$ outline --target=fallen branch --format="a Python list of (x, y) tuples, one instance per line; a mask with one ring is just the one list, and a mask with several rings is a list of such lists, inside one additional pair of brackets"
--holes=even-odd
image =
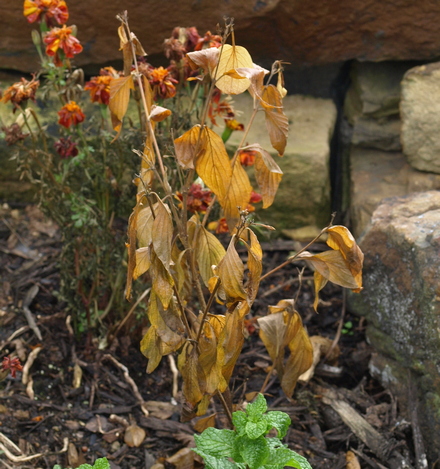
[(122, 370), (125, 380), (129, 383), (132, 388), (134, 394), (145, 416), (149, 417), (149, 412), (147, 408), (146, 403), (142, 397), (136, 384), (129, 374), (127, 367), (126, 367), (115, 359), (112, 355), (107, 354), (103, 356), (103, 359), (107, 359), (111, 360), (114, 364)]
[(23, 311), (30, 328), (31, 328), (39, 340), (42, 341), (42, 335), (36, 323), (33, 315), (29, 308), (30, 305), (37, 294), (38, 294), (39, 288), (35, 283), (27, 292), (25, 297), (23, 301)]
[(40, 351), (42, 350), (42, 349), (41, 345), (40, 347), (36, 347), (29, 355), (27, 360), (23, 367), (22, 373), (22, 383), (26, 386), (29, 380), (29, 375), (30, 369)]

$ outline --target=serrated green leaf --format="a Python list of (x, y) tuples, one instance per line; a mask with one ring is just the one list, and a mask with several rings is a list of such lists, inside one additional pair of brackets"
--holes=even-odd
[(249, 420), (254, 421), (252, 422), (257, 422), (261, 417), (267, 410), (267, 405), (266, 400), (262, 394), (258, 394), (258, 395), (254, 403), (248, 404), (246, 411)]
[(267, 413), (265, 417), (267, 421), (271, 426), (277, 430), (278, 434), (277, 433), (278, 438), (283, 438), (287, 433), (287, 431), (291, 423), (291, 420), (288, 414), (278, 411), (272, 411)]
[(94, 464), (93, 469), (110, 469), (110, 465), (107, 459), (105, 458), (99, 458), (101, 459), (97, 459)]
[(226, 429), (221, 430), (212, 427), (208, 428), (199, 436), (195, 435), (195, 438), (197, 449), (216, 458), (221, 458), (232, 457), (234, 450), (234, 443), (236, 436), (234, 431)]
[(255, 439), (251, 439), (245, 436), (237, 438), (237, 446), (240, 454), (249, 467), (251, 469), (259, 469), (266, 461), (270, 453), (266, 438), (262, 436)]
[(239, 436), (241, 436), (245, 434), (246, 430), (246, 424), (248, 421), (246, 414), (242, 411), (235, 411), (237, 412), (233, 412), (232, 417), (233, 423)]
[(217, 458), (205, 453), (197, 448), (193, 448), (192, 450), (203, 458), (205, 463), (205, 469), (234, 469), (241, 468), (245, 469), (245, 465), (240, 465), (230, 461), (225, 458)]
[(258, 422), (254, 422), (248, 421), (245, 428), (247, 436), (252, 439), (255, 439), (263, 435), (263, 437), (266, 433), (268, 429), (268, 423), (265, 418), (266, 417), (262, 417)]
[(293, 455), (292, 459), (287, 462), (286, 465), (293, 467), (297, 469), (312, 469), (312, 467), (306, 459), (302, 456), (298, 454), (291, 450), (290, 450), (293, 454)]

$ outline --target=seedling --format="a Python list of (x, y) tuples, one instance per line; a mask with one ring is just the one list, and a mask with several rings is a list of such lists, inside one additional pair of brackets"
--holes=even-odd
[[(290, 417), (286, 413), (278, 411), (267, 412), (267, 404), (263, 395), (259, 394), (255, 402), (248, 405), (245, 412), (241, 411), (234, 412), (232, 416), (235, 430), (208, 428), (199, 436), (195, 436), (197, 448), (193, 450), (203, 458), (207, 469), (230, 469), (234, 468), (245, 469), (282, 469), (287, 466), (299, 469), (312, 469), (310, 465), (305, 458), (288, 448), (281, 440), (286, 434), (291, 422)], [(271, 437), (267, 436), (272, 429), (276, 429), (277, 437)]]

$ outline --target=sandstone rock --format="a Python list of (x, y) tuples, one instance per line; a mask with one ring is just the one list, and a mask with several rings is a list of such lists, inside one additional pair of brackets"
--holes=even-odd
[(440, 173), (440, 136), (439, 132), (440, 120), (440, 62), (438, 62), (413, 68), (406, 73), (402, 83), (402, 97), (401, 104), (402, 132), (401, 137), (404, 152), (409, 162), (414, 168), (424, 171)]
[(357, 148), (352, 148), (350, 156), (351, 168), (351, 198), (350, 215), (354, 236), (359, 237), (367, 227), (376, 208), (384, 198), (395, 196), (401, 196), (415, 192), (440, 189), (440, 175), (425, 173), (413, 169), (406, 161), (402, 153), (394, 152), (387, 152)]
[[(255, 61), (282, 59), (298, 65), (309, 65), (341, 62), (355, 58), (366, 61), (430, 59), (438, 56), (440, 48), (438, 25), (440, 21), (440, 4), (431, 0), (412, 2), (405, 0), (395, 0), (391, 2), (352, 0), (317, 0), (313, 2), (305, 2), (301, 0), (255, 0), (251, 1), (181, 0), (177, 6), (167, 1), (158, 2), (153, 0), (127, 0), (122, 4), (115, 0), (110, 0), (103, 5), (101, 0), (71, 0), (68, 4), (70, 11), (69, 23), (78, 25), (78, 37), (86, 48), (76, 61), (81, 65), (106, 63), (120, 59), (119, 44), (116, 31), (118, 25), (114, 16), (123, 9), (128, 10), (132, 29), (137, 35), (150, 55), (161, 53), (163, 41), (175, 26), (197, 26), (201, 32), (208, 30), (215, 31), (217, 22), (222, 24), (224, 15), (235, 18), (237, 42), (253, 51)], [(25, 71), (34, 71), (39, 59), (33, 49), (30, 34), (32, 28), (22, 16), (22, 1), (4, 2), (0, 19), (0, 67)]]
[(356, 146), (366, 148), (371, 148), (386, 151), (401, 151), (400, 134), (401, 123), (399, 118), (384, 118), (376, 119), (360, 116), (353, 119), (353, 131), (351, 143)]
[[(336, 109), (332, 101), (321, 99), (294, 95), (284, 98), (284, 110), (289, 119), (290, 124), (288, 141), (284, 157), (280, 158), (275, 156), (276, 161), (284, 173), (280, 186), (273, 205), (267, 209), (258, 211), (258, 215), (262, 222), (275, 226), (279, 232), (283, 229), (296, 228), (308, 225), (323, 227), (328, 223), (330, 216), (330, 176), (329, 171), (330, 143), (336, 119)], [(257, 114), (247, 139), (249, 144), (258, 142), (268, 151), (276, 155), (276, 151), (272, 149), (266, 127), (263, 112)], [(248, 93), (234, 97), (235, 108), (240, 111), (244, 111), (243, 116), (250, 116), (253, 102)], [(242, 137), (242, 132), (235, 132), (228, 142), (229, 146), (238, 145)], [(242, 119), (245, 125), (246, 121)]]
[(412, 66), (407, 63), (398, 63), (388, 62), (378, 63), (354, 62), (351, 72), (352, 81), (344, 103), (344, 110), (347, 117), (351, 123), (359, 116), (374, 118), (399, 115), (400, 87), (400, 83), (404, 73)]
[(374, 213), (371, 225), (360, 241), (360, 245), (365, 255), (364, 268), (364, 290), (358, 295), (350, 295), (351, 310), (368, 319), (367, 335), (372, 345), (385, 360), (385, 364), (376, 367), (379, 374), (383, 374), (389, 384), (403, 391), (407, 383), (406, 377), (409, 369), (414, 375), (420, 401), (420, 422), (427, 447), (434, 459), (440, 446), (440, 299), (439, 295), (440, 273), (440, 191), (430, 191), (402, 197), (396, 197), (384, 200)]

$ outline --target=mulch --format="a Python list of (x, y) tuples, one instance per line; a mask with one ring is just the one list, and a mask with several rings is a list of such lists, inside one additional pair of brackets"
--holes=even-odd
[[(86, 334), (78, 336), (73, 332), (70, 315), (56, 295), (59, 284), (57, 261), (61, 247), (60, 232), (34, 205), (13, 209), (5, 204), (0, 211), (0, 359), (11, 354), (19, 355), (25, 369), (0, 383), (0, 467), (53, 468), (54, 464), (71, 467), (106, 456), (113, 469), (146, 468), (199, 468), (204, 467), (191, 450), (198, 421), (181, 422), (180, 392), (173, 392), (173, 361), (164, 358), (156, 371), (149, 375), (145, 373), (146, 361), (139, 349), (143, 325), (132, 323), (119, 329), (117, 337), (110, 341), (102, 329), (92, 338)], [(298, 383), (292, 400), (285, 397), (276, 376), (269, 377), (265, 391), (270, 410), (279, 410), (290, 414), (292, 424), (284, 441), (292, 449), (305, 456), (314, 469), (415, 467), (411, 425), (403, 416), (393, 395), (370, 376), (368, 366), (372, 351), (365, 338), (365, 322), (345, 309), (345, 299), (339, 286), (327, 285), (323, 291), (318, 314), (312, 308), (314, 295), (311, 273), (306, 270), (299, 294), (298, 266), (288, 265), (263, 282), (252, 312), (253, 317), (266, 314), (268, 305), (274, 305), (281, 299), (296, 299), (296, 305), (311, 336), (320, 336), (336, 342), (341, 353), (330, 363), (320, 360), (309, 383)], [(258, 335), (256, 322), (250, 318), (247, 324), (248, 336), (231, 381), (232, 401), (239, 406), (264, 384), (271, 361)], [(292, 241), (264, 242), (266, 271), (281, 263), (296, 246)], [(213, 399), (212, 409), (217, 412), (217, 427), (227, 424), (220, 403)], [(131, 442), (137, 435), (142, 442), (138, 447)]]

